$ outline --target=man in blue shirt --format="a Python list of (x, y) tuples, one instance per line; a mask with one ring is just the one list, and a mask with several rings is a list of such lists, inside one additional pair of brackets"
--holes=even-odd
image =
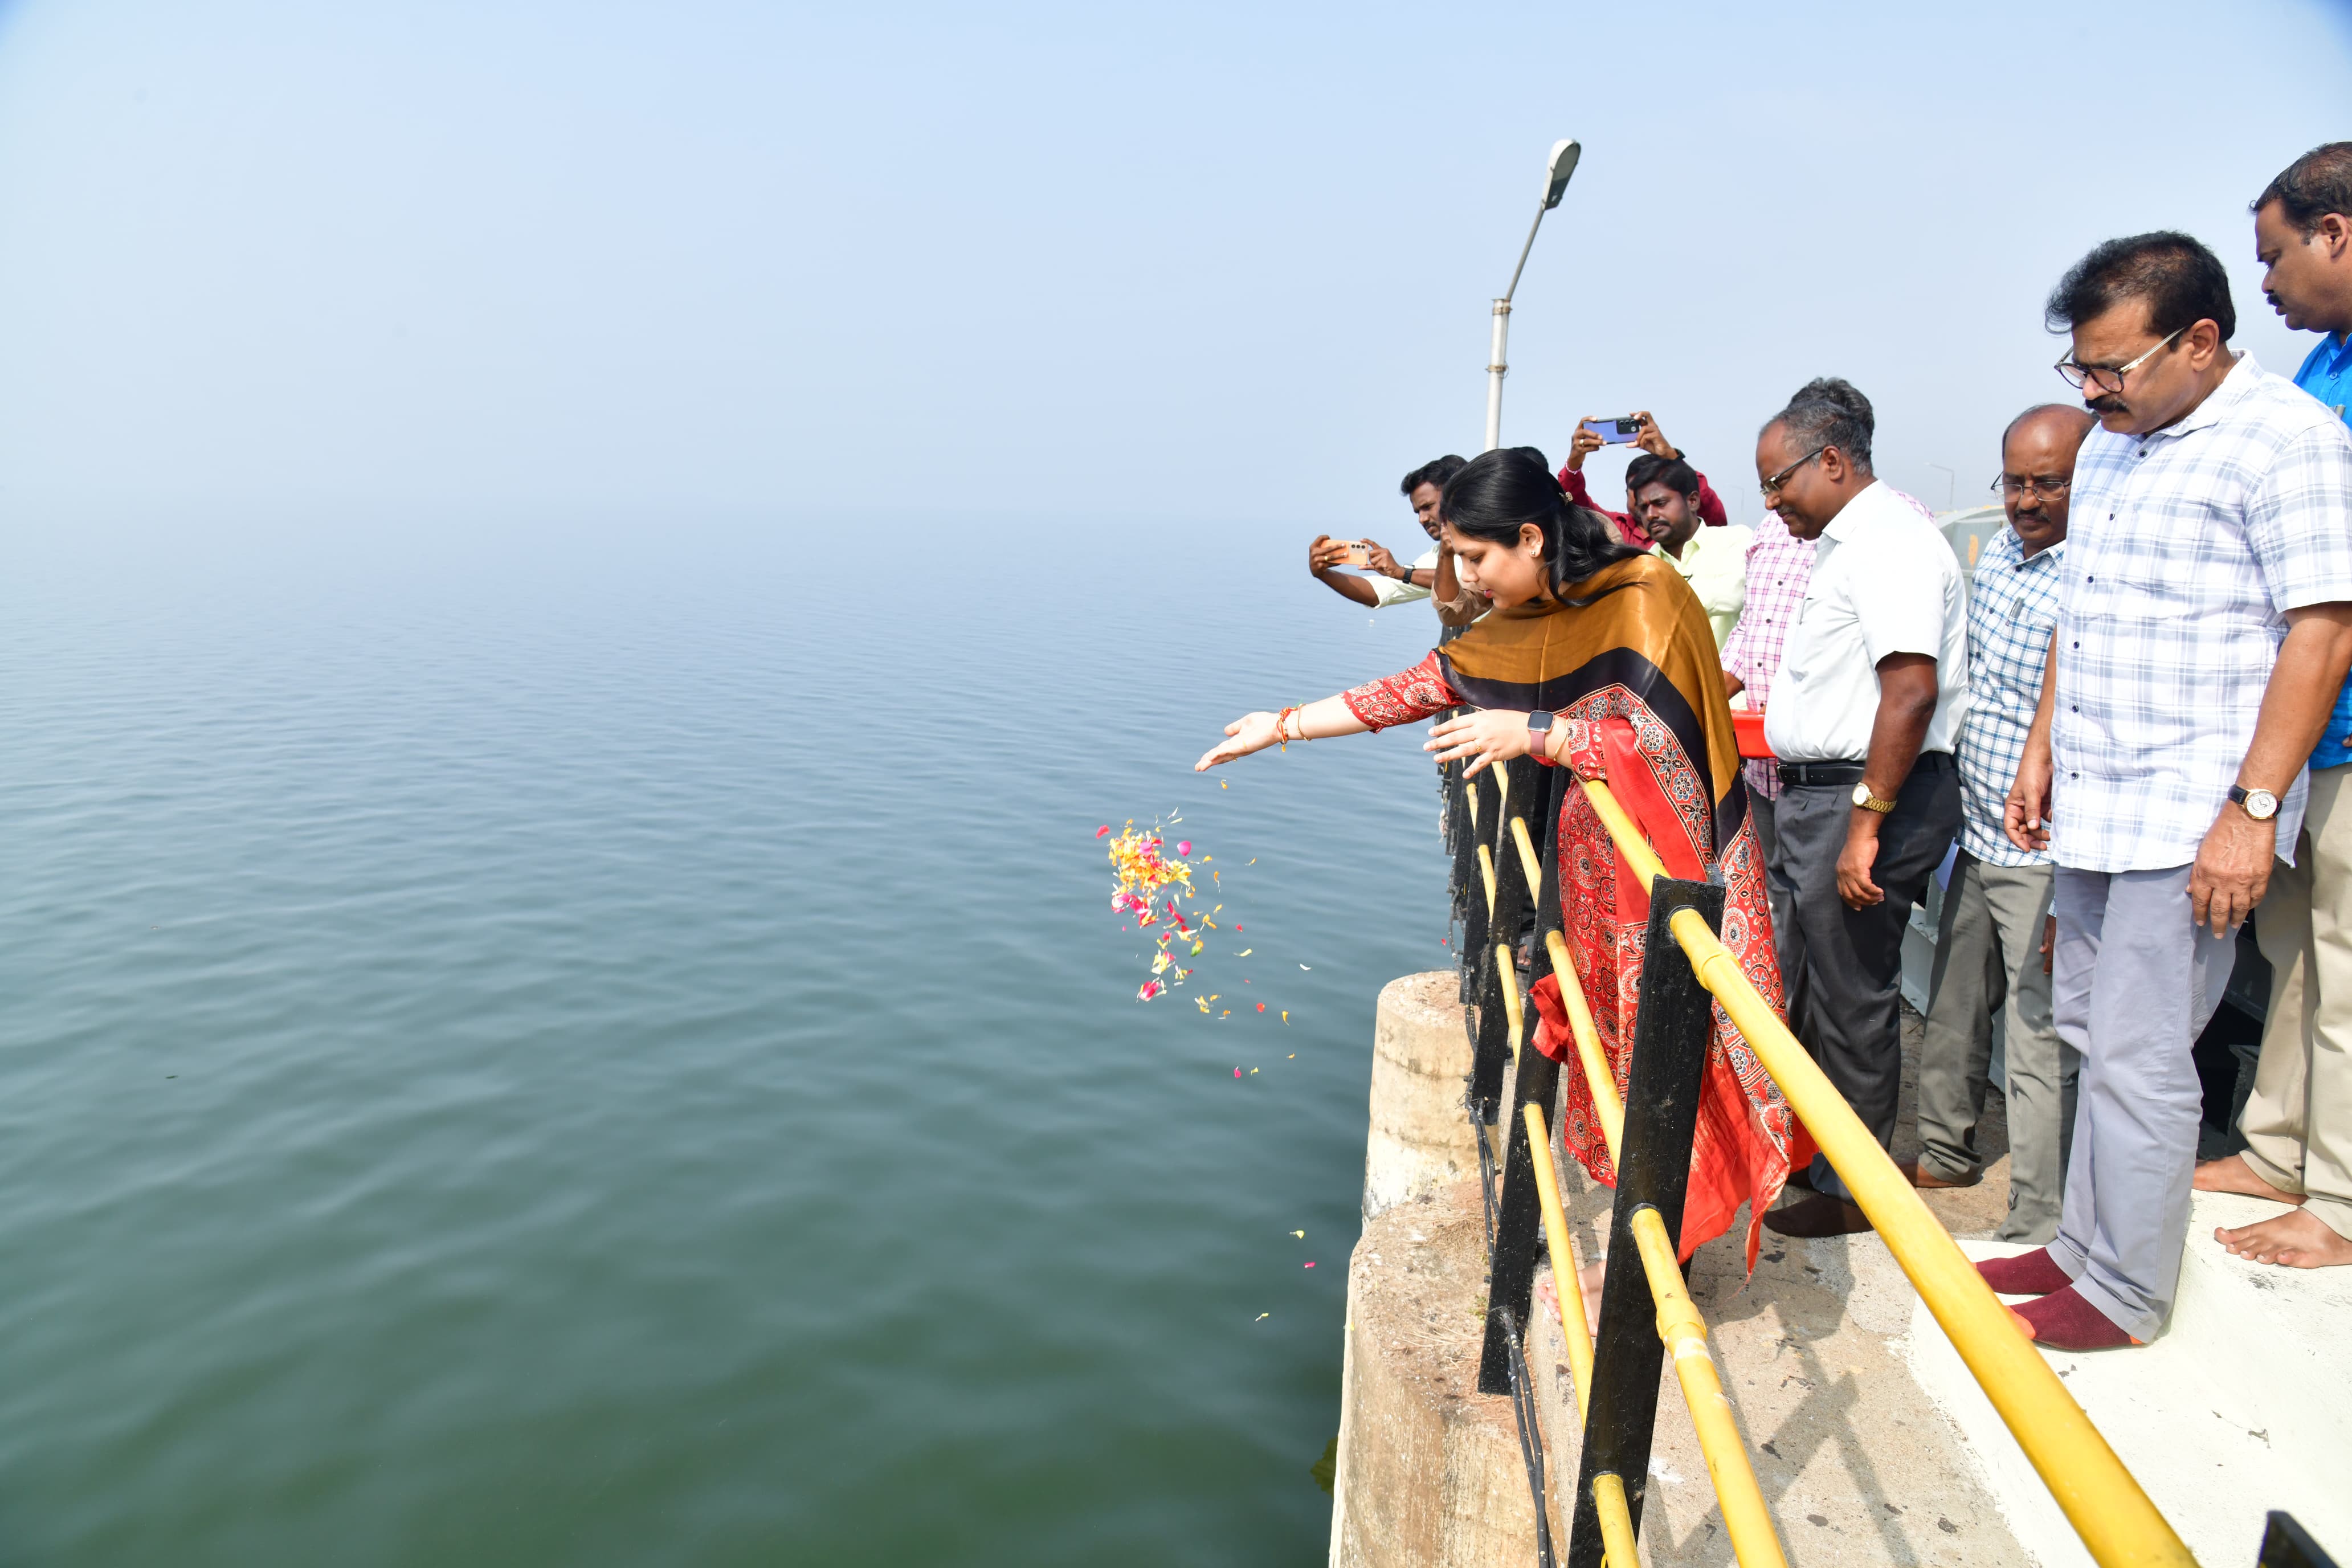
[[(2255, 1087), (2239, 1123), (2250, 1144), (2245, 1152), (2200, 1165), (2194, 1184), (2200, 1190), (2236, 1192), (2299, 1205), (2255, 1225), (2217, 1230), (2217, 1237), (2237, 1256), (2293, 1268), (2352, 1264), (2352, 805), (2340, 800), (2352, 775), (2352, 682), (2347, 682), (2310, 763), (2310, 795), (2292, 867), (2277, 866), (2254, 919), (2260, 948), (2274, 970)], [(2352, 142), (2334, 142), (2306, 153), (2273, 181), (2252, 205), (2258, 259), (2265, 268), (2263, 292), (2290, 328), (2324, 333), (2298, 371), (2294, 382), (2342, 418), (2352, 400)]]

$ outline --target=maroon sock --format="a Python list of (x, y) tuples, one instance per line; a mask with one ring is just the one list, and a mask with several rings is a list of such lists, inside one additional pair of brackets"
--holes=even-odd
[(2047, 1247), (2012, 1257), (1978, 1260), (1977, 1268), (1993, 1290), (1998, 1294), (2044, 1296), (2066, 1289), (2074, 1280), (2052, 1258)]
[(2056, 1349), (2074, 1352), (2109, 1349), (2141, 1343), (2081, 1296), (2078, 1290), (2070, 1286), (2011, 1310), (2032, 1328), (2034, 1342)]

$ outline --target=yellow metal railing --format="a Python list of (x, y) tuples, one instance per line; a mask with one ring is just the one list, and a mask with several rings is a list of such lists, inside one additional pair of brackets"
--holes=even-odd
[[(1645, 1205), (1633, 1211), (1631, 1228), (1656, 1309), (1658, 1333), (1674, 1363), (1736, 1556), (1742, 1568), (1786, 1568), (1786, 1561), (1707, 1344), (1705, 1322), (1685, 1288), (1675, 1245), (1657, 1209)], [(1556, 931), (1548, 942), (1586, 1081), (1613, 1163), (1621, 1158), (1624, 1110), (1582, 994), (1580, 978)], [(1526, 1106), (1531, 1153), (1541, 1145), (1538, 1194), (1549, 1235), (1559, 1208), (1546, 1128), (1538, 1106)], [(1572, 1341), (1590, 1332), (1580, 1315)], [(1560, 1270), (1555, 1255), (1555, 1280)]]
[[(1684, 1286), (1673, 1243), (1656, 1209), (1644, 1205), (1633, 1215), (1632, 1229), (1656, 1310), (1660, 1339), (1673, 1359), (1736, 1554), (1743, 1568), (1786, 1568), (1785, 1560), (1709, 1351), (1703, 1320)], [(1589, 1405), (1594, 1351), (1582, 1297), (1580, 1266), (1565, 1217), (1542, 1107), (1531, 1102), (1524, 1108), (1532, 1168), (1555, 1279), (1580, 1418)], [(1575, 968), (1559, 931), (1543, 933), (1577, 1051), (1612, 1160), (1621, 1157), (1624, 1110)], [(1605, 1472), (1594, 1478), (1593, 1500), (1610, 1568), (1640, 1568), (1630, 1510), (1621, 1478)], [(1524, 1037), (1516, 969), (1507, 945), (1497, 945), (1496, 959), (1515, 1061)], [(1511, 816), (1507, 826), (1531, 893), (1542, 886), (1541, 865), (1523, 816)]]
[[(1943, 1329), (2101, 1568), (2195, 1567), (2186, 1546), (1877, 1142), (1752, 984), (1696, 910), (1683, 909), (1668, 923), (1698, 978), (1748, 1042)], [(1625, 862), (1645, 889), (1666, 872), (1604, 783), (1580, 782)], [(1570, 983), (1563, 946), (1550, 950), (1573, 1026), (1580, 1020), (1580, 986)], [(1743, 1566), (1779, 1559), (1751, 1558), (1734, 1539)], [(1657, 1227), (1670, 1269), (1674, 1248)], [(1590, 1082), (1595, 1066), (1579, 1041)], [(1644, 1264), (1657, 1281), (1645, 1245)]]

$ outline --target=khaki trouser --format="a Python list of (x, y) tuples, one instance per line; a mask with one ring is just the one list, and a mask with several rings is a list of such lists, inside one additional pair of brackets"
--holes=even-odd
[(2282, 1191), (2308, 1194), (2307, 1209), (2340, 1235), (2352, 1239), (2352, 805), (2340, 805), (2352, 765), (2312, 772), (2309, 802), (2293, 867), (2277, 864), (2255, 920), (2258, 945), (2274, 972), (2255, 1083), (2239, 1124), (2249, 1142), (2246, 1163), (2259, 1176)]
[(1993, 1014), (2003, 1013), (2007, 1071), (2005, 1093), (2011, 1158), (2009, 1212), (1996, 1239), (2046, 1245), (2057, 1235), (2076, 1099), (2077, 1059), (2059, 1037), (2053, 1014), (2053, 977), (2044, 972), (2041, 943), (2052, 903), (2053, 878), (2050, 865), (2004, 868), (1960, 851), (1945, 894), (1920, 1059), (1917, 1116), (1923, 1169), (1949, 1182), (1968, 1182), (1982, 1169), (1976, 1136), (1988, 1090)]

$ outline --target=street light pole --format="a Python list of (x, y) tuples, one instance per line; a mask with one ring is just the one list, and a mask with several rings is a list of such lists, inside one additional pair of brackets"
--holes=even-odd
[(1544, 214), (1559, 205), (1580, 155), (1580, 145), (1570, 138), (1555, 142), (1548, 158), (1545, 193), (1505, 295), (1494, 300), (1493, 310), (1485, 449), (1492, 450), (1500, 445), (1500, 422), (1503, 380), (1507, 372), (1507, 349), (1508, 320), (1516, 289)]

